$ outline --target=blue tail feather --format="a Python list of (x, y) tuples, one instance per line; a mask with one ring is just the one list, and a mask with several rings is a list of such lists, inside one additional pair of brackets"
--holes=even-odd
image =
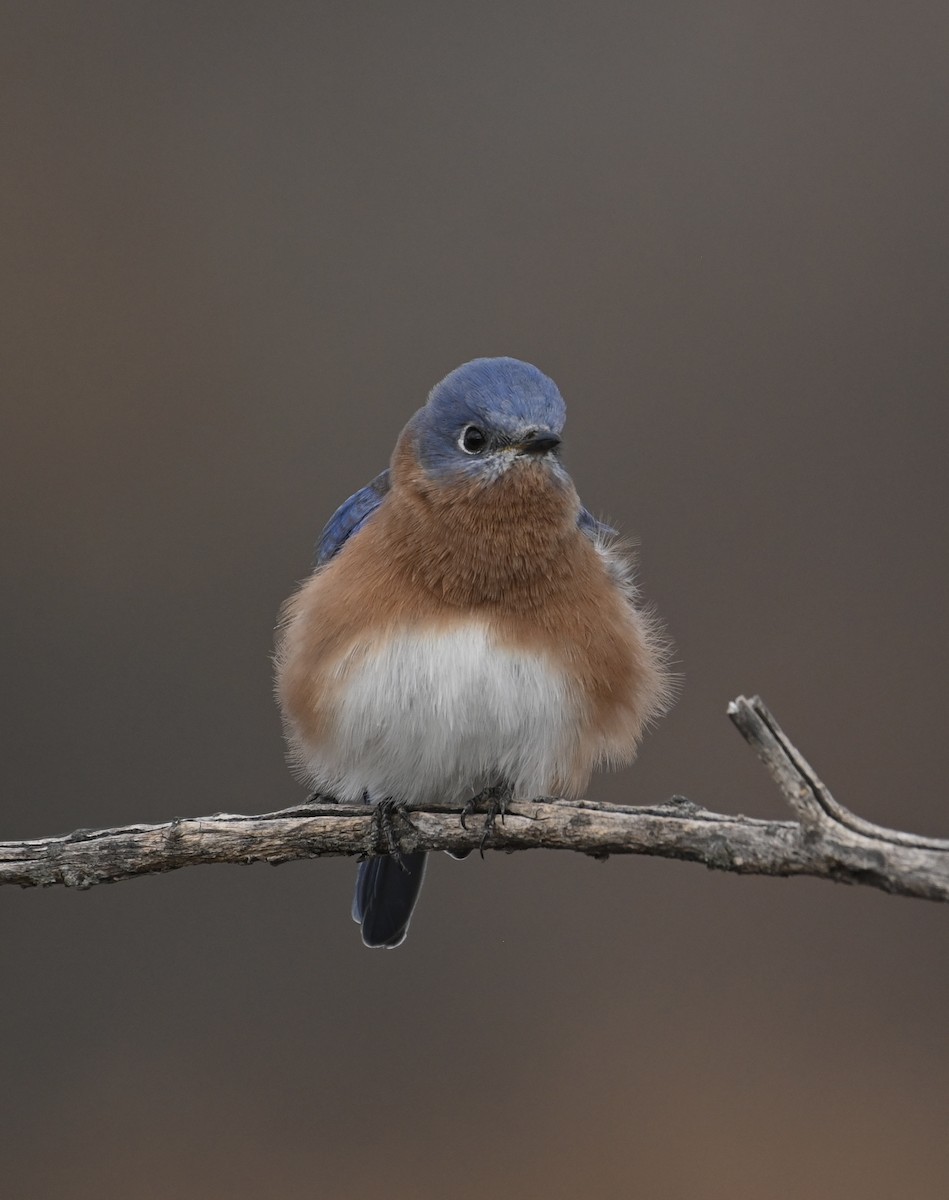
[(393, 855), (379, 855), (366, 860), (359, 865), (352, 913), (353, 919), (361, 925), (363, 941), (368, 946), (394, 948), (404, 940), (423, 881), (427, 856), (424, 850), (401, 855), (402, 863)]

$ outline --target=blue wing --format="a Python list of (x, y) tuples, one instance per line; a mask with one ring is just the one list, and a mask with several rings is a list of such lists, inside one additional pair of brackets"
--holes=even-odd
[(370, 483), (347, 499), (336, 511), (322, 530), (316, 549), (316, 566), (320, 567), (333, 558), (349, 538), (360, 529), (379, 507), (390, 488), (390, 470), (386, 469), (373, 479)]
[(577, 522), (579, 529), (592, 541), (607, 539), (617, 536), (618, 531), (612, 527), (596, 519), (585, 507), (581, 507)]

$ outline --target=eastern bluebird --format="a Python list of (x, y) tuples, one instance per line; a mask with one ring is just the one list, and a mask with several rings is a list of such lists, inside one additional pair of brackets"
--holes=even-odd
[[(615, 548), (615, 533), (584, 509), (558, 455), (566, 408), (556, 385), (536, 368), (513, 358), (472, 360), (447, 376), (402, 430), (388, 469), (339, 507), (319, 537), (315, 572), (286, 603), (277, 639), (277, 690), (292, 757), (315, 789), (342, 802), (463, 803), (486, 792), (511, 798), (581, 795), (594, 768), (631, 762), (645, 724), (665, 708), (671, 693), (664, 646), (653, 620), (636, 607), (629, 565)], [(352, 913), (368, 946), (396, 946), (404, 940), (424, 875), (425, 853), (375, 856), (360, 864)]]

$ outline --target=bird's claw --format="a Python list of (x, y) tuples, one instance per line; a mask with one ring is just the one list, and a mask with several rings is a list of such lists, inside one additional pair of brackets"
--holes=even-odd
[(495, 827), (499, 815), (503, 825), (510, 794), (508, 789), (500, 786), (494, 786), (486, 789), (466, 802), (460, 815), (460, 821), (464, 830), (468, 828), (466, 818), (482, 804), (486, 804), (485, 821), (481, 838), (479, 842), (479, 853), (484, 859), (484, 848)]
[(393, 818), (396, 814), (409, 824), (411, 823), (405, 804), (390, 797), (379, 801), (375, 806), (373, 817), (377, 834), (377, 840), (384, 840), (389, 854), (397, 863), (403, 872), (409, 873), (399, 842), (395, 829), (395, 823)]

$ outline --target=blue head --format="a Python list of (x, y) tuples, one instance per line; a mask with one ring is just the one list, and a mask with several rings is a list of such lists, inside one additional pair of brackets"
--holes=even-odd
[(417, 413), (410, 424), (420, 465), (433, 477), (497, 478), (518, 461), (544, 461), (562, 478), (563, 473), (556, 456), (565, 419), (565, 404), (554, 382), (531, 364), (507, 357), (476, 359), (455, 369), (432, 390), (427, 405)]

